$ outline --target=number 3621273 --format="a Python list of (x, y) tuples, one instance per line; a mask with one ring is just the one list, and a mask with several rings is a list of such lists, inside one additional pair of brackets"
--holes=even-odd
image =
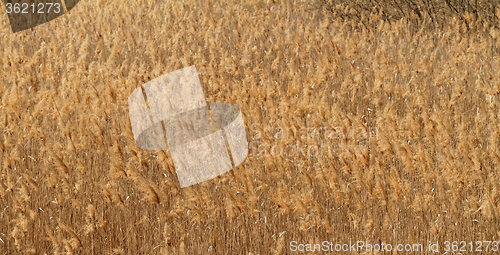
[(61, 11), (61, 4), (59, 3), (40, 3), (36, 4), (34, 3), (30, 4), (26, 3), (19, 3), (11, 4), (13, 3), (8, 3), (4, 6), (6, 6), (6, 10), (8, 14), (12, 13), (21, 14), (40, 13), (38, 14), (58, 13), (62, 12)]

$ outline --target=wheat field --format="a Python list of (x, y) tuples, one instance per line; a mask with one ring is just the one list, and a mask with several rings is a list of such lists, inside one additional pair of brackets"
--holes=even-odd
[[(0, 20), (0, 254), (331, 254), (340, 252), (294, 251), (291, 242), (303, 244), (364, 242), (374, 244), (423, 244), (424, 251), (351, 251), (352, 254), (435, 254), (427, 249), (429, 243), (439, 243), (439, 254), (445, 253), (445, 241), (467, 242), (500, 241), (500, 143), (499, 117), (500, 89), (499, 30), (495, 24), (479, 21), (472, 15), (465, 15), (469, 23), (450, 13), (446, 26), (436, 27), (429, 18), (417, 24), (405, 18), (388, 20), (374, 11), (360, 20), (338, 17), (331, 10), (312, 8), (307, 1), (186, 1), (99, 0), (83, 1), (69, 13), (44, 25), (13, 34), (5, 14)], [(249, 144), (249, 156), (240, 166), (210, 181), (181, 189), (169, 151), (145, 151), (136, 147), (129, 120), (127, 99), (132, 91), (156, 77), (192, 65), (196, 66), (207, 101), (236, 104), (243, 113)]]

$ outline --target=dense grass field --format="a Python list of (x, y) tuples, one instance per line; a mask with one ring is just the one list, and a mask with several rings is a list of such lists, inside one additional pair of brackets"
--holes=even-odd
[[(465, 247), (467, 253), (493, 254), (494, 243), (490, 243), (487, 252), (485, 241), (500, 241), (500, 140), (499, 117), (500, 89), (499, 30), (496, 24), (479, 20), (473, 15), (443, 12), (448, 18), (437, 26), (429, 16), (408, 13), (407, 18), (394, 18), (375, 11), (355, 15), (357, 10), (319, 2), (315, 5), (305, 1), (137, 1), (82, 1), (69, 13), (42, 26), (12, 34), (6, 14), (0, 17), (0, 254), (311, 254), (293, 250), (328, 241), (334, 245), (359, 242), (392, 245), (392, 254), (432, 254), (428, 244), (438, 244), (439, 253), (453, 254)], [(169, 151), (144, 151), (135, 146), (129, 119), (127, 99), (131, 92), (146, 82), (169, 72), (196, 65), (207, 101), (237, 104), (243, 113), (250, 148), (248, 158), (235, 169), (207, 182), (181, 189)], [(414, 247), (424, 247), (419, 251), (395, 251), (398, 244)], [(354, 254), (372, 254), (364, 248), (348, 252)], [(321, 251), (314, 254), (341, 253)]]

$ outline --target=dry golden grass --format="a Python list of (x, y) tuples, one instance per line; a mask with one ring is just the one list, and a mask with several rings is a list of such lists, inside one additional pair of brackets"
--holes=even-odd
[[(311, 10), (304, 3), (287, 1), (277, 4), (259, 1), (244, 4), (197, 1), (100, 1), (82, 1), (70, 14), (28, 31), (12, 34), (5, 14), (0, 21), (0, 254), (290, 254), (289, 242), (293, 240), (305, 243), (361, 240), (373, 243), (422, 243), (425, 247), (429, 241), (499, 241), (500, 186), (499, 117), (499, 30), (491, 26), (472, 22), (473, 32), (468, 32), (464, 22), (450, 14), (449, 27), (441, 30), (424, 23), (417, 29), (406, 24), (404, 19), (388, 23), (375, 13), (363, 20), (370, 26), (359, 27), (356, 20), (340, 20), (320, 10)], [(236, 103), (243, 111), (251, 151), (245, 162), (234, 170), (202, 184), (180, 189), (169, 152), (141, 150), (135, 146), (128, 116), (127, 99), (132, 91), (154, 77), (195, 64), (208, 102)], [(297, 156), (270, 154), (257, 156), (255, 148), (283, 148), (288, 145), (306, 148)], [(321, 156), (307, 157), (307, 148), (335, 148), (343, 154), (327, 151)], [(299, 131), (317, 127), (318, 135), (307, 137)], [(278, 126), (286, 131), (278, 135)], [(340, 136), (331, 133), (335, 128)]]

